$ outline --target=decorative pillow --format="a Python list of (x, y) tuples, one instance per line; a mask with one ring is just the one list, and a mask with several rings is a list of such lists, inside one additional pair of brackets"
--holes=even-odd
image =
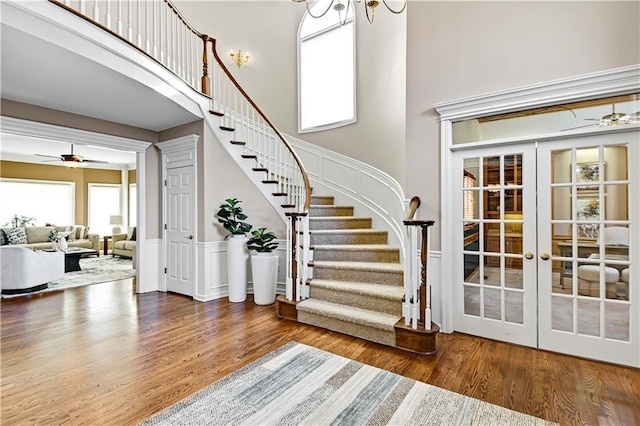
[(84, 239), (85, 237), (85, 226), (77, 225), (76, 228), (76, 239)]
[(65, 232), (67, 232), (70, 234), (66, 237), (68, 241), (72, 241), (76, 240), (77, 231), (76, 230), (76, 226), (74, 225), (70, 225), (66, 227)]
[(0, 229), (0, 246), (9, 244), (8, 243), (8, 239), (7, 241), (6, 235), (3, 229)]
[(58, 235), (58, 239), (62, 238), (66, 238), (64, 239), (69, 240), (70, 236), (72, 231), (67, 231), (63, 232), (59, 232)]
[(26, 233), (24, 228), (13, 228), (8, 232), (6, 236), (8, 241), (9, 241), (9, 244), (26, 244), (27, 242), (27, 238)]
[(131, 241), (136, 241), (136, 227), (133, 227), (132, 233), (130, 238), (128, 239)]
[(132, 240), (132, 238), (135, 234), (134, 235), (135, 229), (135, 227), (128, 227), (127, 234), (127, 240)]

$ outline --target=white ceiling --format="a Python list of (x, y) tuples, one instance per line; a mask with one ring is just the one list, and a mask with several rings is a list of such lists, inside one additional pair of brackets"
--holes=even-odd
[[(4, 23), (1, 27), (0, 94), (3, 99), (34, 105), (155, 131), (160, 131), (197, 120), (198, 118), (165, 96), (143, 85), (124, 75), (75, 53), (43, 41)], [(59, 143), (4, 134), (1, 131), (0, 156), (3, 160), (41, 162), (34, 154), (58, 155), (70, 153), (70, 144), (63, 141)], [(76, 145), (73, 151), (87, 158), (108, 161), (114, 164), (135, 164), (135, 154), (84, 146)]]

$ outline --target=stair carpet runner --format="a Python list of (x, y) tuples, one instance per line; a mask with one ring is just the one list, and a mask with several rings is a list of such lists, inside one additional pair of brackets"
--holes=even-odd
[(313, 256), (313, 278), (308, 280), (310, 291), (309, 298), (296, 305), (298, 322), (309, 324), (391, 346), (396, 346), (395, 325), (401, 318), (404, 292), (403, 273), (399, 249), (387, 245), (387, 231), (373, 231), (371, 218), (354, 217), (354, 207), (334, 205), (334, 196), (312, 196), (309, 215), (310, 239)]

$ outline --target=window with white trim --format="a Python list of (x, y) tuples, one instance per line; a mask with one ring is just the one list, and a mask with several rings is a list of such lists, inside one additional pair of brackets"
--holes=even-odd
[[(354, 5), (351, 0), (345, 2), (313, 2), (309, 11), (305, 12), (299, 28), (298, 47), (298, 82), (299, 132), (303, 133), (328, 129), (350, 124), (356, 122), (356, 109), (355, 74), (356, 66)], [(345, 8), (339, 11), (336, 7), (337, 3)]]
[(14, 226), (13, 219), (15, 215), (34, 219), (31, 224), (44, 226), (47, 222), (58, 226), (75, 224), (75, 182), (1, 178), (0, 183), (0, 197), (3, 201), (0, 205), (0, 226)]
[[(477, 218), (476, 211), (476, 197), (477, 191), (463, 191), (463, 220), (471, 220)], [(465, 170), (463, 178), (463, 188), (473, 188), (477, 186), (477, 180), (474, 175), (470, 173)]]
[(110, 215), (120, 215), (121, 209), (120, 184), (94, 184), (90, 183), (88, 186), (88, 225), (93, 233), (102, 236), (112, 234), (113, 225), (110, 224)]

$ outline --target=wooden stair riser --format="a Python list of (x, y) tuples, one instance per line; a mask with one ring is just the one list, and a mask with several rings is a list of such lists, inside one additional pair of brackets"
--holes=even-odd
[(394, 300), (386, 299), (369, 295), (363, 295), (315, 286), (311, 282), (310, 291), (310, 297), (312, 298), (359, 308), (373, 310), (399, 316), (402, 316), (402, 304), (401, 300)]
[(389, 346), (395, 346), (396, 341), (395, 332), (382, 330), (359, 324), (335, 318), (328, 317), (313, 313), (298, 310), (298, 321), (307, 324), (346, 334)]
[(342, 229), (370, 229), (372, 225), (372, 218), (366, 218), (347, 216), (343, 217), (327, 218), (317, 218), (311, 217), (309, 222), (310, 226), (310, 230), (319, 230)]
[(350, 250), (347, 248), (341, 249), (337, 248), (327, 249), (316, 248), (312, 251), (314, 260), (323, 261), (341, 261), (364, 262), (395, 263), (399, 262), (400, 253), (398, 249), (384, 250), (378, 250), (374, 249), (368, 250), (364, 249), (360, 250)]
[(354, 207), (350, 206), (324, 206), (312, 205), (309, 210), (309, 216), (312, 217), (335, 216), (354, 216)]
[(375, 232), (332, 232), (318, 232), (310, 231), (310, 241), (311, 245), (318, 245), (361, 244), (387, 244), (387, 233), (383, 231)]
[(332, 196), (322, 196), (312, 195), (311, 198), (311, 205), (333, 205), (334, 203), (334, 197)]
[(352, 269), (343, 269), (320, 267), (317, 266), (313, 268), (313, 277), (317, 279), (355, 282), (381, 284), (387, 285), (402, 286), (404, 285), (403, 276), (403, 272), (376, 271)]

